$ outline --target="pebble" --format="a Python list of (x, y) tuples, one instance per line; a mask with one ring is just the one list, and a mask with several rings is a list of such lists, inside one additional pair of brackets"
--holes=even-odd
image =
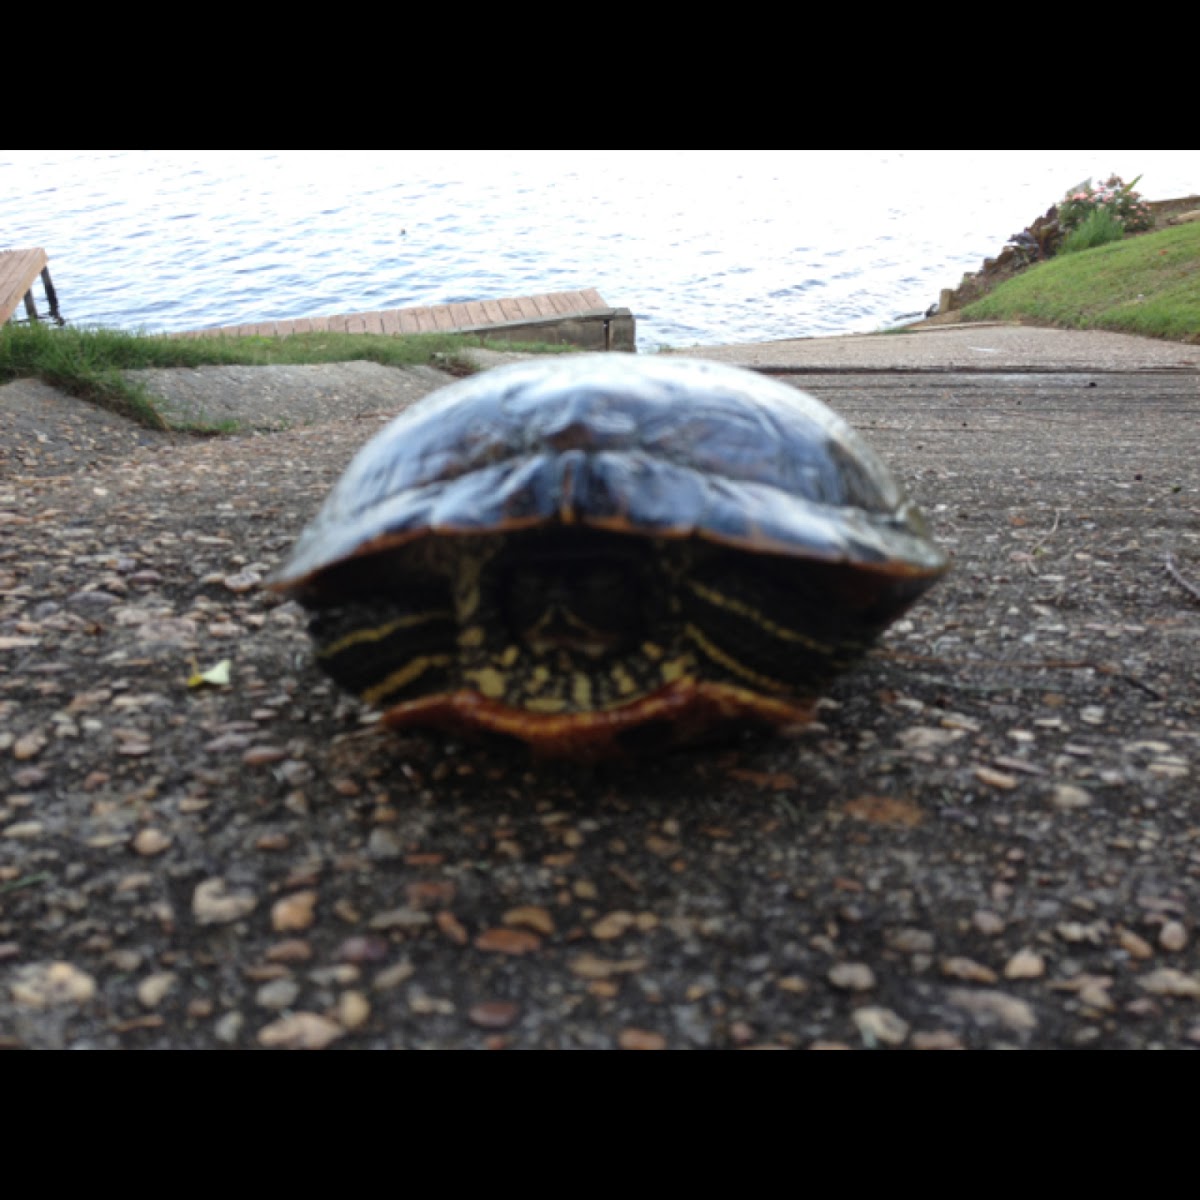
[(358, 1029), (364, 1025), (370, 1017), (371, 1011), (370, 1003), (362, 993), (355, 990), (349, 990), (340, 994), (337, 1005), (337, 1013), (338, 1023), (348, 1030)]
[(989, 910), (979, 910), (972, 915), (972, 924), (977, 931), (985, 936), (993, 937), (1002, 934), (1006, 926), (1004, 920), (997, 914)]
[(1018, 785), (1019, 781), (1014, 775), (999, 771), (986, 766), (979, 766), (974, 769), (974, 774), (979, 781), (991, 787), (1001, 790), (1014, 790)]
[(150, 1009), (156, 1008), (177, 983), (177, 975), (170, 972), (160, 972), (147, 977), (139, 983), (136, 994), (139, 1002), (143, 1007)]
[(887, 934), (887, 943), (890, 948), (909, 954), (930, 954), (935, 948), (935, 938), (932, 932), (916, 928), (903, 928)]
[(285, 1017), (260, 1029), (256, 1038), (261, 1046), (271, 1048), (317, 1050), (325, 1048), (345, 1035), (345, 1030), (332, 1020), (310, 1012), (298, 1012)]
[(636, 924), (636, 916), (628, 911), (613, 911), (593, 923), (590, 928), (591, 935), (600, 940), (613, 940), (622, 936), (632, 927)]
[(152, 827), (148, 827), (140, 830), (134, 837), (131, 844), (134, 851), (140, 855), (148, 857), (163, 853), (172, 843), (172, 839), (160, 830)]
[(293, 893), (282, 898), (273, 905), (271, 913), (272, 928), (278, 932), (290, 932), (304, 930), (311, 927), (315, 918), (315, 909), (319, 894), (314, 890), (306, 890)]
[(617, 1043), (620, 1049), (630, 1051), (659, 1051), (667, 1049), (667, 1040), (662, 1034), (632, 1027), (621, 1030), (617, 1038)]
[(837, 963), (829, 971), (827, 977), (830, 984), (839, 990), (856, 991), (867, 991), (875, 986), (876, 980), (873, 972), (867, 964), (859, 963)]
[(419, 989), (414, 989), (411, 993), (408, 1000), (410, 1011), (418, 1015), (437, 1015), (448, 1016), (454, 1014), (455, 1008), (453, 1001), (442, 997), (432, 996)]
[(1170, 952), (1180, 952), (1188, 945), (1188, 934), (1184, 925), (1180, 921), (1172, 920), (1166, 922), (1160, 930), (1158, 940), (1161, 947)]
[(570, 960), (569, 970), (580, 978), (591, 979), (603, 979), (622, 974), (633, 973), (644, 969), (648, 961), (642, 957), (620, 960), (611, 960), (586, 952)]
[(468, 1019), (472, 1024), (484, 1029), (497, 1030), (509, 1028), (515, 1023), (520, 1014), (520, 1007), (512, 1001), (492, 1000), (477, 1003), (468, 1010)]
[(545, 936), (551, 936), (555, 930), (554, 919), (547, 909), (539, 906), (521, 906), (505, 912), (501, 917), (503, 925), (511, 927), (523, 927)]
[(1200, 979), (1174, 968), (1161, 968), (1138, 978), (1137, 982), (1140, 987), (1154, 995), (1193, 998), (1200, 998)]
[(282, 1009), (290, 1007), (295, 1001), (300, 991), (300, 986), (295, 980), (288, 978), (280, 978), (266, 983), (257, 990), (255, 998), (257, 1004), (261, 1007), (269, 1009)]
[(960, 1051), (965, 1049), (965, 1045), (960, 1037), (951, 1031), (943, 1030), (920, 1032), (912, 1034), (911, 1043), (912, 1049), (922, 1051)]
[(313, 949), (309, 943), (301, 939), (285, 939), (271, 946), (266, 953), (267, 961), (273, 963), (289, 963), (306, 962), (312, 959)]
[(1004, 969), (1005, 978), (1014, 980), (1036, 978), (1043, 976), (1045, 972), (1045, 962), (1042, 956), (1031, 950), (1024, 948), (1010, 958)]
[(1121, 927), (1117, 932), (1117, 938), (1120, 945), (1131, 957), (1143, 960), (1153, 957), (1154, 952), (1150, 943), (1133, 931)]
[(6, 827), (3, 831), (4, 837), (20, 840), (27, 840), (39, 837), (45, 831), (43, 823), (36, 821), (27, 821), (25, 822), (18, 822)]
[(257, 898), (249, 892), (229, 892), (223, 879), (215, 878), (204, 881), (196, 887), (193, 894), (192, 909), (196, 921), (202, 925), (231, 923), (249, 914), (257, 906)]
[(10, 991), (14, 1003), (22, 1007), (40, 1009), (65, 1005), (81, 1005), (92, 999), (96, 991), (95, 981), (92, 976), (66, 962), (57, 962), (29, 964), (18, 969)]
[(373, 859), (379, 861), (388, 861), (400, 858), (405, 854), (405, 843), (394, 830), (383, 827), (377, 827), (369, 835), (367, 845), (367, 853)]
[(493, 952), (517, 956), (535, 952), (541, 947), (541, 938), (531, 932), (519, 929), (495, 927), (484, 931), (477, 936), (474, 943), (477, 949), (487, 952)]
[(288, 757), (286, 749), (277, 746), (265, 745), (249, 747), (243, 754), (242, 759), (243, 763), (249, 766), (269, 765), (283, 760)]
[(953, 956), (942, 960), (941, 967), (942, 972), (945, 976), (971, 982), (990, 984), (997, 982), (998, 976), (992, 969), (969, 958), (962, 956)]
[(13, 757), (20, 761), (25, 761), (35, 757), (47, 746), (47, 737), (39, 731), (34, 731), (17, 738), (12, 747)]
[(374, 990), (382, 992), (394, 989), (412, 977), (415, 972), (415, 967), (409, 962), (403, 961), (382, 970), (375, 977), (372, 985)]
[(1057, 785), (1054, 790), (1051, 797), (1051, 803), (1057, 808), (1064, 810), (1076, 809), (1090, 806), (1092, 802), (1092, 796), (1085, 789), (1072, 785)]
[(222, 1044), (231, 1045), (237, 1041), (244, 1025), (244, 1017), (240, 1012), (232, 1011), (225, 1014), (214, 1024), (214, 1035)]
[(910, 1024), (893, 1011), (884, 1007), (871, 1006), (856, 1009), (851, 1016), (866, 1046), (870, 1047), (877, 1043), (892, 1046), (901, 1045), (907, 1039), (910, 1029)]
[(1017, 1032), (1030, 1032), (1037, 1028), (1037, 1018), (1031, 1006), (1025, 1001), (1001, 992), (990, 990), (953, 989), (947, 996), (949, 1003), (980, 1018), (993, 1020)]

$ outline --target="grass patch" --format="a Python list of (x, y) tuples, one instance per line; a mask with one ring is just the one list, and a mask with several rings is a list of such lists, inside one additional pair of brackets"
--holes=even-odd
[(1114, 213), (1107, 207), (1095, 208), (1082, 223), (1066, 235), (1059, 250), (1059, 254), (1072, 254), (1123, 240), (1125, 233), (1124, 226)]
[(282, 337), (229, 337), (171, 338), (97, 328), (53, 327), (44, 323), (0, 327), (0, 383), (30, 376), (156, 429), (168, 428), (152, 396), (140, 383), (127, 379), (123, 372), (153, 368), (192, 368), (207, 365), (305, 365), (366, 360), (390, 366), (432, 365), (456, 374), (471, 374), (477, 369), (462, 352), (473, 347), (545, 353), (570, 352), (572, 347), (491, 342), (483, 338), (444, 334), (397, 336), (314, 333)]
[(968, 320), (1020, 321), (1066, 328), (1118, 331), (1188, 342), (1200, 342), (1200, 222), (1133, 237), (1041, 263), (998, 285), (990, 294), (963, 308), (962, 315)]

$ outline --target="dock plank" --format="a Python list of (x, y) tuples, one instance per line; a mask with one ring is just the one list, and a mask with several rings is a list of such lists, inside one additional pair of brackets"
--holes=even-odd
[[(446, 332), (519, 322), (550, 320), (609, 308), (595, 288), (581, 291), (562, 291), (522, 297), (514, 297), (346, 314), (268, 321), (191, 331), (174, 335), (188, 337), (220, 334), (233, 337), (250, 336), (287, 336), (294, 333), (315, 332), (344, 332), (388, 335), (420, 333)], [(2, 295), (4, 276), (0, 274), (0, 291)]]
[(6, 323), (24, 299), (38, 277), (47, 266), (48, 256), (43, 248), (0, 251), (0, 324)]

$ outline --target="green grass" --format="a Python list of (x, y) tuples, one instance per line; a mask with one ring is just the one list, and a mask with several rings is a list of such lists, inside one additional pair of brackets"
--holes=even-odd
[[(445, 334), (395, 336), (319, 333), (295, 335), (283, 338), (247, 337), (168, 338), (105, 329), (57, 328), (43, 323), (0, 327), (0, 384), (21, 377), (33, 377), (159, 430), (167, 427), (154, 398), (141, 384), (127, 379), (123, 373), (139, 369), (233, 365), (310, 364), (366, 360), (392, 366), (432, 365), (466, 375), (476, 369), (461, 352), (471, 347), (542, 352), (567, 352), (570, 347), (497, 343), (480, 338)], [(198, 432), (228, 432), (207, 429)]]
[(1068, 328), (1118, 331), (1200, 344), (1200, 222), (1137, 236), (1051, 260), (1029, 269), (997, 286), (991, 293), (961, 310), (966, 320), (1004, 320)]
[(1124, 226), (1108, 207), (1100, 207), (1093, 210), (1080, 225), (1070, 231), (1063, 240), (1058, 252), (1060, 255), (1076, 253), (1123, 240), (1125, 233)]

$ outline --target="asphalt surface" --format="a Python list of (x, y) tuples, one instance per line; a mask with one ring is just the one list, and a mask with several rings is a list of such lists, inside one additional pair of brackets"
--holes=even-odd
[[(136, 435), (37, 384), (0, 389), (11, 431), (0, 469), (0, 1047), (659, 1048), (1185, 1048), (1200, 1045), (1200, 797), (1200, 379), (1196, 348), (1097, 334), (973, 327), (696, 351), (788, 374), (855, 424), (901, 477), (953, 557), (952, 571), (822, 703), (816, 724), (790, 738), (745, 738), (625, 764), (541, 765), (510, 746), (386, 732), (313, 669), (302, 613), (260, 587), (359, 444), (414, 391), (412, 378), (381, 383), (372, 407), (273, 432), (206, 440)], [(243, 416), (274, 386), (261, 375), (247, 381)], [(229, 661), (229, 682), (196, 683), (219, 660)], [(230, 404), (230, 379), (213, 377), (214, 403)]]

